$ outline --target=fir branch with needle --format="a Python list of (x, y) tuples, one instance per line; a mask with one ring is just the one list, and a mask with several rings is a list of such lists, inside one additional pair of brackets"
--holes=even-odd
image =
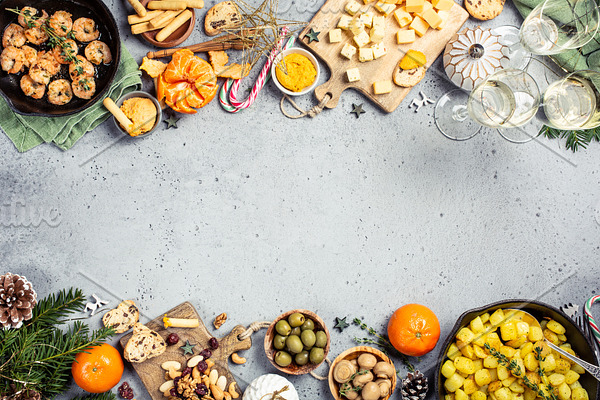
[(368, 333), (373, 336), (378, 340), (374, 340), (367, 338), (353, 338), (357, 343), (368, 344), (372, 344), (377, 346), (381, 348), (386, 353), (390, 352), (399, 358), (408, 369), (411, 372), (415, 372), (415, 368), (405, 355), (396, 350), (391, 343), (388, 338), (378, 334), (374, 329), (368, 326), (362, 321), (358, 318), (354, 318), (353, 322), (357, 325), (363, 330), (368, 332)]

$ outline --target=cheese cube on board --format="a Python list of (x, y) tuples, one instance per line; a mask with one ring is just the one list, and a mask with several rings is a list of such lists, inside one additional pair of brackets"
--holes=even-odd
[(360, 81), (360, 73), (359, 68), (351, 68), (346, 71), (348, 82), (351, 82), (349, 83)]
[(394, 16), (400, 27), (404, 27), (411, 23), (413, 18), (412, 17), (406, 10), (405, 7), (400, 7), (394, 12)]
[(421, 12), (415, 13), (418, 16), (422, 18), (423, 18), (423, 13), (429, 10), (432, 10), (433, 8), (432, 4), (428, 1), (424, 1), (423, 5), (423, 9)]
[(445, 11), (441, 10), (437, 12), (439, 13), (438, 14), (442, 20), (442, 23), (437, 27), (435, 28), (438, 30), (442, 30), (445, 25), (449, 15), (449, 11)]
[(373, 50), (370, 48), (364, 47), (359, 49), (359, 61), (362, 62), (366, 62), (371, 61), (374, 59)]
[(406, 11), (410, 13), (415, 13), (422, 12), (423, 10), (425, 0), (406, 0)]
[(441, 17), (432, 9), (431, 9), (424, 12), (422, 18), (433, 28), (437, 28), (443, 21)]
[(384, 39), (385, 33), (384, 29), (377, 27), (379, 28), (372, 28), (370, 32), (370, 41), (377, 43), (381, 42)]
[(375, 0), (363, 0), (364, 4), (366, 5), (374, 1)]
[(373, 19), (372, 27), (373, 29), (380, 28), (385, 30), (385, 17), (381, 16), (374, 16)]
[(368, 44), (370, 41), (369, 33), (368, 35), (365, 30), (357, 36), (356, 34), (353, 38), (354, 42), (358, 45), (359, 48), (361, 48)]
[(375, 8), (380, 12), (386, 17), (388, 16), (395, 10), (396, 6), (395, 4), (385, 3), (382, 1), (380, 1), (376, 3)]
[(432, 0), (432, 3), (434, 7), (438, 10), (444, 11), (448, 11), (453, 7), (455, 3), (454, 0)]
[(355, 55), (357, 51), (356, 47), (353, 46), (347, 43), (345, 43), (341, 51), (341, 55), (349, 59), (352, 59), (354, 55)]
[(426, 33), (429, 27), (429, 25), (421, 18), (417, 16), (413, 19), (413, 20), (411, 24), (409, 26), (410, 29), (413, 29), (418, 36), (421, 37)]
[(416, 40), (415, 31), (410, 29), (406, 30), (399, 30), (397, 33), (397, 43), (400, 44), (412, 43)]
[(352, 33), (354, 35), (358, 35), (366, 30), (364, 30), (364, 26), (363, 24), (359, 18), (353, 18), (351, 22), (350, 21), (349, 29)]
[(352, 21), (352, 17), (351, 17), (347, 15), (342, 15), (337, 25), (337, 27), (344, 30), (348, 30)]
[(374, 59), (377, 59), (386, 55), (387, 54), (387, 50), (385, 47), (384, 43), (378, 43), (376, 44), (371, 46), (372, 52), (373, 50), (373, 55)]
[(390, 93), (392, 90), (392, 82), (388, 80), (384, 81), (378, 81), (373, 83), (373, 89), (375, 94), (383, 94)]
[(360, 16), (360, 20), (365, 27), (370, 28), (372, 27), (373, 21), (373, 13), (369, 12), (365, 13)]
[(353, 16), (359, 11), (361, 6), (358, 2), (354, 0), (350, 0), (345, 6), (345, 11), (349, 14)]
[(341, 42), (342, 38), (342, 31), (340, 28), (336, 28), (329, 31), (329, 39), (330, 43), (337, 43)]

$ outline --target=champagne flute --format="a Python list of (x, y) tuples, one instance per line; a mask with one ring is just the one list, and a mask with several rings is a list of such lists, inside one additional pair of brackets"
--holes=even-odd
[(539, 107), (541, 95), (534, 78), (524, 71), (516, 69), (502, 69), (490, 75), (469, 94), (459, 90), (451, 91), (440, 98), (436, 104), (434, 115), (436, 125), (442, 134), (450, 139), (460, 141), (470, 139), (480, 131), (481, 125), (493, 128), (514, 128), (524, 125), (534, 117)]
[(600, 126), (600, 72), (589, 70), (583, 70), (574, 72), (551, 84), (545, 91), (543, 97), (543, 108), (546, 124), (557, 129), (570, 130), (590, 129)]

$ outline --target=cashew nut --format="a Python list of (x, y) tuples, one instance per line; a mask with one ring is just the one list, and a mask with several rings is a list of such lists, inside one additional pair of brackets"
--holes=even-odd
[(188, 360), (187, 365), (187, 367), (194, 368), (198, 363), (204, 359), (204, 357), (200, 355), (196, 355)]
[(170, 389), (174, 387), (174, 381), (172, 380), (170, 380), (165, 382), (159, 387), (159, 391), (165, 393), (166, 391), (167, 395), (170, 391)]
[(210, 371), (209, 378), (211, 386), (216, 384), (219, 377), (218, 372), (216, 369)]
[(231, 400), (232, 398), (231, 394), (229, 392), (225, 391), (224, 392), (224, 400)]
[(219, 376), (217, 381), (216, 384), (219, 387), (224, 391), (225, 391), (227, 382), (227, 378), (223, 375)]
[(236, 383), (235, 381), (230, 383), (228, 388), (228, 392), (231, 396), (233, 399), (237, 399), (239, 396), (235, 387)]
[(202, 374), (201, 373), (197, 367), (196, 365), (192, 370), (192, 376), (194, 381), (200, 382)]
[(210, 385), (210, 380), (208, 376), (204, 375), (201, 378), (201, 382), (205, 384), (208, 388)]
[(214, 399), (217, 400), (223, 400), (224, 398), (224, 392), (217, 386), (213, 384), (210, 385), (210, 390)]
[(214, 362), (210, 359), (208, 359), (207, 361), (206, 359), (207, 368), (204, 373), (204, 374), (209, 375), (210, 372), (212, 367), (214, 366)]
[(243, 364), (246, 362), (246, 358), (240, 356), (236, 353), (232, 353), (231, 358), (232, 362), (233, 362), (236, 364)]

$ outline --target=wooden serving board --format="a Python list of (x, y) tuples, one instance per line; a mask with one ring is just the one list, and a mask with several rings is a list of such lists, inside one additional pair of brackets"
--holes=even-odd
[[(326, 108), (335, 108), (343, 91), (349, 88), (355, 89), (361, 92), (382, 109), (387, 112), (393, 112), (408, 94), (411, 88), (403, 88), (393, 84), (392, 92), (387, 94), (375, 95), (373, 91), (373, 82), (392, 79), (393, 73), (400, 60), (409, 49), (421, 51), (426, 55), (427, 67), (431, 65), (444, 49), (446, 44), (465, 22), (469, 16), (466, 10), (457, 4), (451, 8), (444, 28), (440, 30), (430, 28), (424, 36), (409, 44), (398, 45), (396, 41), (396, 32), (401, 29), (391, 13), (386, 19), (386, 34), (383, 42), (388, 51), (387, 55), (373, 61), (362, 63), (358, 61), (358, 54), (350, 61), (339, 53), (346, 42), (355, 45), (350, 31), (343, 31), (343, 40), (339, 43), (330, 43), (328, 32), (336, 27), (341, 16), (345, 14), (344, 7), (347, 1), (335, 0), (327, 0), (311, 21), (300, 34), (299, 39), (327, 64), (331, 72), (331, 77), (327, 82), (315, 89), (316, 98), (321, 101), (328, 92), (333, 98), (326, 104)], [(347, 69), (358, 67), (360, 71), (361, 80), (353, 83), (348, 82), (346, 74)], [(383, 15), (374, 8), (375, 2), (366, 5), (362, 5), (360, 13), (372, 11), (374, 15)], [(320, 33), (318, 37), (319, 41), (308, 42), (307, 34), (312, 29)]]
[[(185, 302), (166, 312), (167, 316), (178, 318), (198, 318), (200, 326), (196, 328), (171, 328), (165, 329), (162, 320), (163, 314), (145, 325), (160, 334), (165, 340), (170, 333), (177, 333), (180, 339), (179, 343), (173, 346), (168, 346), (165, 352), (159, 356), (140, 363), (131, 363), (153, 400), (165, 400), (163, 394), (158, 390), (161, 384), (165, 382), (165, 371), (160, 367), (163, 362), (172, 360), (180, 362), (184, 369), (188, 359), (195, 355), (208, 346), (208, 341), (212, 336), (208, 331), (192, 304)], [(220, 375), (227, 376), (227, 386), (235, 380), (228, 367), (228, 359), (232, 353), (250, 348), (252, 343), (250, 338), (240, 341), (237, 336), (245, 331), (245, 327), (239, 325), (234, 327), (228, 335), (218, 340), (219, 348), (213, 351), (211, 359)], [(186, 340), (195, 345), (193, 355), (184, 355), (180, 347), (185, 345)], [(124, 348), (133, 333), (120, 338), (120, 344)], [(240, 395), (239, 386), (235, 385)]]

